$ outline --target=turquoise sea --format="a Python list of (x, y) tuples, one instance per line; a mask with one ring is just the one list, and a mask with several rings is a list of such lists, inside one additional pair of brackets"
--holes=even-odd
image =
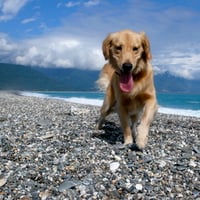
[[(200, 94), (173, 94), (161, 93), (157, 93), (157, 97), (159, 106), (159, 112), (163, 113), (180, 115), (191, 116), (200, 117)], [(102, 105), (102, 102), (104, 97), (104, 93), (98, 92), (39, 92), (35, 93), (29, 92), (24, 92), (21, 94), (28, 96), (35, 96), (43, 98), (53, 98), (62, 99), (66, 101), (78, 103), (85, 104), (100, 106)]]

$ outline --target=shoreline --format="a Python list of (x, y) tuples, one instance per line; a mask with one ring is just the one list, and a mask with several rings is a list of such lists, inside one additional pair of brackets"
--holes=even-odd
[(200, 195), (200, 118), (165, 114), (158, 113), (150, 128), (149, 141), (146, 148), (143, 152), (136, 152), (121, 146), (123, 138), (119, 125), (119, 121), (115, 113), (109, 116), (103, 131), (95, 131), (95, 121), (99, 114), (99, 107), (87, 105), (66, 102), (62, 100), (44, 98), (21, 96), (0, 91), (0, 196), (4, 199), (62, 199), (66, 198), (71, 199), (171, 199), (175, 198), (184, 199), (197, 199)]
[[(50, 92), (44, 93), (46, 92), (28, 92), (16, 91), (12, 93), (22, 96), (26, 96), (43, 98), (56, 99), (62, 100), (67, 102), (80, 104), (83, 105), (97, 106), (101, 106), (103, 102), (103, 98), (102, 100), (93, 98), (80, 97), (72, 96), (74, 97), (69, 97), (63, 98), (65, 97), (50, 96), (48, 93)], [(158, 105), (158, 113), (165, 114), (182, 116), (189, 117), (193, 117), (200, 118), (200, 110), (184, 109), (178, 108), (166, 107)], [(75, 92), (66, 92), (69, 93), (77, 93)], [(82, 93), (84, 93), (84, 91), (79, 91)], [(88, 93), (87, 91), (86, 93)]]

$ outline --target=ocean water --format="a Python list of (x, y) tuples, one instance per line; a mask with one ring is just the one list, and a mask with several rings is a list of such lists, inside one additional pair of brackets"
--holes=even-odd
[[(173, 94), (157, 93), (158, 105), (159, 103), (159, 108), (158, 112), (162, 113), (189, 116), (200, 117), (200, 94)], [(29, 96), (36, 96), (42, 98), (52, 98), (61, 99), (70, 102), (85, 104), (99, 106), (101, 106), (103, 101), (104, 95), (104, 93), (98, 92), (36, 92), (22, 92), (22, 95)]]

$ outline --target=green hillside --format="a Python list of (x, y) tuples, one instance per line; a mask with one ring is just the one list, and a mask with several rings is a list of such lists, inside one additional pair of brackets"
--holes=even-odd
[(157, 92), (169, 93), (200, 93), (200, 80), (189, 80), (184, 78), (178, 77), (172, 75), (168, 72), (164, 72), (166, 73), (156, 75), (154, 79), (155, 81), (154, 80)]
[(89, 70), (73, 68), (38, 68), (40, 67), (34, 68), (34, 69), (42, 73), (52, 79), (61, 83), (71, 90), (74, 91), (93, 91), (97, 90), (96, 84), (95, 83), (98, 78), (100, 72), (97, 70)]
[(67, 90), (68, 88), (60, 83), (56, 81), (33, 69), (32, 68), (19, 65), (8, 64), (0, 63), (0, 90), (29, 90), (33, 91), (40, 90), (46, 91), (47, 90)]

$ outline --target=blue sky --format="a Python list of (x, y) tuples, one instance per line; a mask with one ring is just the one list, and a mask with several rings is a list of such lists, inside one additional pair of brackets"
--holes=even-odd
[(176, 75), (191, 79), (200, 79), (200, 0), (194, 0), (113, 0), (29, 0), (0, 0), (0, 62), (14, 63), (19, 64), (46, 67), (77, 67), (85, 69), (100, 69), (105, 62), (101, 50), (101, 43), (108, 33), (114, 32), (123, 29), (130, 29), (138, 32), (145, 31), (150, 40), (153, 57), (152, 63), (157, 73), (168, 71)]

